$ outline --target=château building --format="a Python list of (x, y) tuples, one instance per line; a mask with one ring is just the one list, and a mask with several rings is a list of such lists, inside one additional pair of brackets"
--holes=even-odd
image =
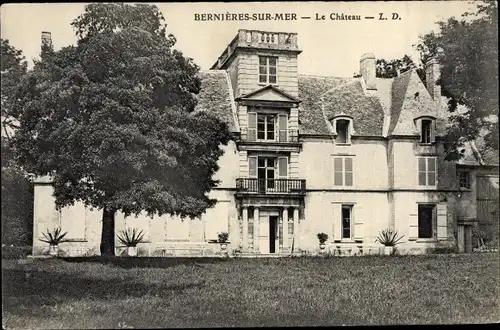
[[(228, 124), (233, 136), (219, 161), (220, 169), (215, 176), (221, 183), (209, 193), (218, 203), (200, 217), (193, 219), (170, 216), (116, 216), (116, 231), (128, 228), (143, 229), (145, 242), (138, 244), (140, 256), (217, 255), (220, 245), (209, 243), (221, 232), (229, 232), (228, 252), (244, 255), (288, 255), (292, 253), (317, 253), (319, 249), (317, 233), (328, 233), (327, 250), (332, 253), (353, 254), (378, 253), (382, 245), (374, 241), (381, 230), (391, 228), (404, 236), (397, 248), (398, 253), (425, 253), (442, 248), (452, 248), (470, 253), (473, 241), (472, 228), (480, 223), (489, 228), (498, 227), (498, 158), (481, 155), (473, 142), (466, 144), (466, 157), (458, 162), (445, 161), (443, 138), (448, 116), (437, 81), (439, 74), (438, 64), (432, 60), (425, 66), (426, 86), (413, 68), (392, 79), (376, 78), (376, 58), (372, 53), (361, 56), (359, 63), (360, 78), (303, 75), (298, 72), (297, 60), (301, 52), (296, 33), (269, 32), (241, 29), (210, 69), (200, 73), (202, 86), (197, 110), (215, 112)], [(102, 211), (88, 209), (79, 204), (56, 211), (49, 178), (40, 178), (35, 183), (34, 235), (33, 254), (48, 254), (48, 244), (39, 241), (42, 232), (60, 225), (72, 241), (61, 244), (61, 252), (70, 256), (99, 254)], [(125, 248), (116, 240), (116, 255), (124, 254)]]

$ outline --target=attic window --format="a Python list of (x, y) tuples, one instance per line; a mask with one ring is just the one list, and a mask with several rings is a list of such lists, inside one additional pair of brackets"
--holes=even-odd
[(416, 92), (414, 95), (414, 100), (418, 101), (419, 99), (419, 92)]
[(335, 143), (340, 144), (349, 144), (350, 142), (351, 126), (351, 119), (347, 118), (339, 118), (333, 120), (333, 125), (336, 136), (335, 141)]
[(430, 119), (421, 119), (421, 138), (420, 142), (426, 144), (434, 143), (435, 141), (435, 135), (434, 130), (435, 132), (434, 125), (434, 120)]

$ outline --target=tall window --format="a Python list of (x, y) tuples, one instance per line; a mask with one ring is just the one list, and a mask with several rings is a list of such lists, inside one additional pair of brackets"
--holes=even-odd
[(271, 57), (259, 56), (259, 82), (262, 83), (277, 84), (277, 57)]
[(434, 121), (430, 119), (422, 119), (421, 122), (421, 138), (420, 142), (426, 144), (434, 143), (435, 142)]
[(347, 120), (340, 119), (335, 121), (337, 135), (335, 141), (337, 143), (349, 143), (349, 121)]
[(274, 115), (258, 115), (257, 118), (257, 138), (260, 140), (275, 140), (275, 128), (276, 116)]
[(470, 172), (465, 171), (462, 171), (458, 172), (459, 187), (463, 189), (470, 189), (471, 187)]
[(434, 236), (435, 209), (435, 205), (431, 204), (423, 204), (418, 206), (418, 238), (433, 238)]
[(436, 186), (437, 162), (436, 157), (418, 157), (418, 169), (419, 173), (418, 180), (418, 184), (421, 186)]
[(352, 205), (342, 205), (342, 239), (349, 239), (351, 238), (351, 234), (352, 214)]
[(262, 188), (266, 187), (270, 189), (274, 188), (275, 180), (274, 182), (276, 170), (276, 163), (277, 163), (275, 158), (269, 158), (259, 157), (258, 160), (258, 178), (262, 180), (264, 180), (265, 178), (266, 184)]
[(334, 186), (353, 186), (353, 157), (334, 157)]

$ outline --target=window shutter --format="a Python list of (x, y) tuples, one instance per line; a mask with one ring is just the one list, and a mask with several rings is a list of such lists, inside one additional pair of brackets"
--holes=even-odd
[(279, 133), (278, 138), (279, 136), (279, 142), (286, 142), (287, 140), (287, 126), (288, 116), (285, 114), (279, 114), (278, 117), (278, 125)]
[(337, 186), (342, 186), (343, 184), (343, 158), (341, 157), (334, 157), (334, 185)]
[(252, 178), (256, 178), (257, 176), (257, 156), (250, 156), (248, 157), (249, 165), (249, 177)]
[(288, 176), (288, 158), (286, 157), (279, 157), (278, 160), (278, 168), (279, 166), (278, 176), (279, 178), (286, 179)]
[(418, 238), (418, 204), (415, 203), (412, 207), (410, 211), (409, 218), (409, 240), (417, 240)]
[(257, 133), (257, 114), (253, 112), (249, 112), (248, 115), (248, 138), (247, 136), (248, 141), (256, 141)]
[(357, 241), (362, 241), (364, 238), (364, 225), (363, 220), (362, 207), (358, 205), (353, 206), (354, 216), (354, 239)]
[(419, 157), (418, 160), (418, 184), (421, 185), (425, 186), (426, 184), (426, 158), (424, 157)]
[(349, 157), (346, 157), (345, 160), (345, 180), (344, 182), (345, 186), (353, 186), (353, 158)]
[(342, 224), (341, 213), (341, 204), (335, 204), (337, 203), (333, 204), (333, 237), (335, 241), (340, 241), (342, 236), (341, 235), (342, 227), (341, 222)]
[(417, 126), (419, 129), (418, 128), (419, 134), (419, 142), (423, 142), (423, 121), (422, 119), (418, 119), (417, 122)]
[[(288, 158), (286, 157), (279, 157), (278, 160), (278, 179), (287, 179), (288, 177)], [(276, 182), (278, 191), (283, 192), (287, 192), (290, 187), (287, 186), (288, 181), (285, 180)]]
[(437, 236), (439, 240), (443, 240), (447, 239), (447, 204), (445, 203), (441, 203), (437, 205)]
[(433, 120), (431, 122), (431, 130), (430, 137), (431, 141), (429, 142), (433, 143), (435, 142), (436, 130), (436, 122), (437, 121)]

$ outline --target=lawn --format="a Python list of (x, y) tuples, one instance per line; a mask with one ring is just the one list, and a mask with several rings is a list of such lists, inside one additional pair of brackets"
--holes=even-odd
[(14, 260), (2, 260), (3, 280), (3, 324), (5, 329), (106, 328), (276, 326), (373, 325), (390, 324), (488, 323), (500, 321), (499, 308), (499, 255), (489, 253), (469, 255), (440, 255), (387, 257), (377, 256), (341, 258), (207, 259), (142, 258), (101, 260), (97, 259), (36, 260), (31, 264), (23, 265)]

